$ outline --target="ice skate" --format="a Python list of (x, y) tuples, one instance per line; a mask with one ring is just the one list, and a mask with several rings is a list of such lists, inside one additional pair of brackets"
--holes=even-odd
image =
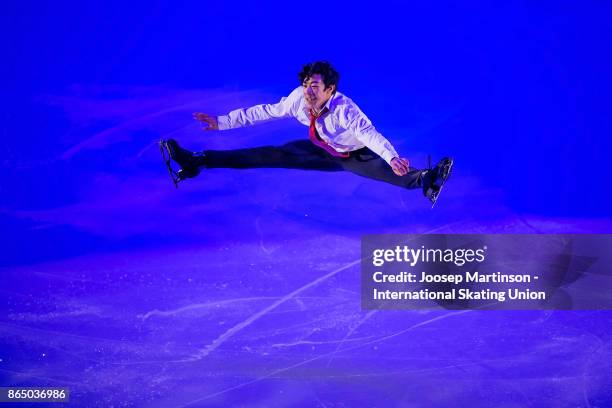
[(425, 196), (429, 199), (432, 204), (432, 208), (434, 207), (445, 183), (450, 176), (454, 162), (454, 158), (445, 157), (439, 161), (435, 167), (428, 171), (433, 172), (429, 176), (429, 181), (424, 190)]
[[(161, 139), (159, 143), (161, 154), (171, 178), (176, 188), (178, 188), (178, 183), (186, 179), (195, 177), (200, 173), (198, 159), (200, 158), (193, 153), (180, 147), (178, 143), (173, 139)], [(179, 165), (179, 169), (175, 170), (170, 162), (173, 161)]]

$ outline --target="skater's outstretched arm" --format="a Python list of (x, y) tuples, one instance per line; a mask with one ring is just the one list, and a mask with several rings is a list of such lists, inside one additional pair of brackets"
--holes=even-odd
[(295, 116), (296, 106), (299, 101), (299, 97), (301, 94), (301, 87), (294, 90), (288, 97), (283, 97), (277, 104), (262, 104), (247, 108), (242, 108), (231, 111), (229, 114), (216, 117), (199, 112), (193, 114), (194, 118), (205, 125), (204, 130), (221, 130), (244, 127), (275, 119)]

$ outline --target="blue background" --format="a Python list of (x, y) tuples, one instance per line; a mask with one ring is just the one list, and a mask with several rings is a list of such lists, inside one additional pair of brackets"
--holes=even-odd
[(408, 147), (439, 154), (455, 155), (462, 170), (479, 174), (486, 183), (504, 189), (514, 209), (548, 215), (609, 216), (610, 183), (606, 179), (611, 130), (609, 108), (612, 70), (610, 8), (606, 2), (537, 2), (444, 2), (426, 5), (389, 2), (367, 6), (335, 3), (294, 7), (282, 2), (183, 2), (179, 4), (158, 1), (143, 4), (118, 2), (77, 4), (48, 2), (14, 5), (4, 14), (5, 68), (9, 69), (4, 100), (5, 148), (19, 157), (49, 153), (58, 148), (56, 134), (65, 130), (67, 124), (40, 105), (28, 103), (40, 93), (62, 93), (72, 84), (166, 85), (187, 88), (235, 87), (239, 89), (264, 88), (283, 96), (297, 84), (296, 73), (304, 62), (325, 58), (334, 63), (342, 75), (340, 89), (356, 101), (383, 132), (403, 121), (414, 131), (401, 134), (384, 133), (393, 141), (405, 140)]
[[(296, 74), (303, 63), (317, 59), (329, 59), (341, 73), (340, 89), (353, 98), (391, 140), (437, 156), (448, 153), (457, 157), (460, 169), (478, 174), (487, 184), (503, 188), (512, 207), (518, 211), (550, 215), (609, 216), (610, 183), (606, 181), (611, 129), (609, 106), (612, 68), (610, 8), (606, 2), (556, 2), (531, 4), (527, 2), (437, 2), (433, 4), (406, 4), (402, 2), (383, 2), (375, 6), (336, 3), (293, 6), (286, 3), (216, 2), (183, 2), (179, 4), (159, 1), (139, 4), (118, 2), (80, 4), (45, 2), (12, 4), (4, 14), (5, 69), (9, 69), (4, 99), (5, 160), (47, 157), (70, 142), (55, 137), (69, 126), (59, 114), (31, 101), (42, 93), (63, 93), (72, 84), (148, 85), (157, 84), (186, 88), (234, 87), (240, 89), (265, 89), (281, 96), (289, 93), (297, 83)], [(397, 133), (390, 131), (401, 124), (407, 131)]]

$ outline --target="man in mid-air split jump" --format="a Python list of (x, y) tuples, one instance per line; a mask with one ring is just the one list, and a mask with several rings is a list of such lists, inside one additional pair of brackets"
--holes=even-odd
[[(176, 187), (180, 181), (197, 176), (202, 169), (215, 168), (285, 168), (326, 171), (348, 171), (369, 178), (386, 182), (409, 189), (421, 189), (426, 197), (435, 204), (443, 185), (450, 175), (453, 163), (453, 158), (444, 158), (433, 168), (421, 171), (410, 166), (408, 160), (400, 157), (390, 142), (377, 131), (366, 116), (351, 99), (337, 91), (339, 74), (328, 62), (320, 61), (305, 65), (299, 75), (301, 85), (276, 104), (265, 104), (232, 111), (228, 114), (217, 117), (198, 112), (193, 114), (195, 119), (203, 123), (205, 131), (223, 130), (248, 126), (279, 118), (292, 117), (309, 127), (308, 138), (290, 142), (280, 146), (268, 146), (231, 150), (207, 150), (200, 152), (193, 152), (183, 149), (174, 139), (160, 140), (160, 149)], [(178, 171), (172, 168), (170, 159), (181, 167)]]

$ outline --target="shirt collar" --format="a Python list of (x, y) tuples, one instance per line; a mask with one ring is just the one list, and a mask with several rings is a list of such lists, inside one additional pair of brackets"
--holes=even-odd
[[(336, 97), (338, 93), (337, 90), (335, 93), (331, 95), (331, 96), (328, 100), (323, 106), (321, 110), (321, 112), (326, 111), (328, 112), (332, 110), (334, 100)], [(304, 109), (305, 111), (309, 111), (309, 109), (305, 107)]]
[(335, 92), (334, 92), (325, 104), (323, 108), (326, 108), (331, 111), (332, 103), (338, 93), (337, 91)]

